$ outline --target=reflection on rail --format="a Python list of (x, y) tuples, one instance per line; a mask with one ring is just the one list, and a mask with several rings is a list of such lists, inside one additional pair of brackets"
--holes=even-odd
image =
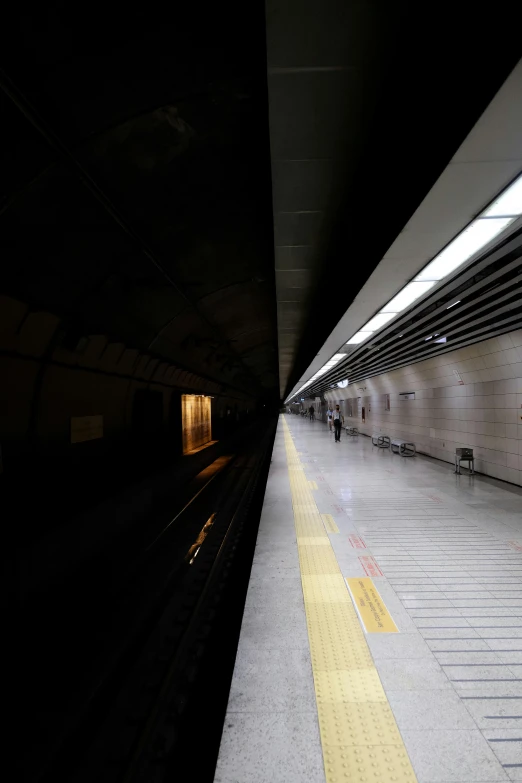
[(196, 540), (187, 553), (184, 560), (188, 561), (189, 565), (192, 565), (199, 552), (200, 549), (214, 522), (216, 514), (214, 511), (201, 530)]

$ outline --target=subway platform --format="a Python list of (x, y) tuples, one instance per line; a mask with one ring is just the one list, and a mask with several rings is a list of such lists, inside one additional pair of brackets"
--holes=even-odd
[(482, 476), (454, 475), (452, 465), (425, 457), (406, 458), (372, 446), (370, 438), (344, 436), (338, 445), (325, 424), (283, 414), (279, 421), (215, 777), (215, 783), (331, 783), (352, 782), (487, 783), (522, 779), (522, 488)]

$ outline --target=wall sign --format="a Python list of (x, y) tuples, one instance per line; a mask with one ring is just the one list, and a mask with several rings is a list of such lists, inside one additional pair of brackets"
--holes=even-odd
[(453, 369), (453, 373), (455, 376), (459, 384), (460, 385), (464, 385), (464, 381), (463, 381), (461, 376), (459, 372), (455, 369)]
[(182, 440), (183, 454), (186, 454), (205, 445), (211, 441), (211, 398), (203, 395), (182, 395), (181, 399), (182, 413)]
[(399, 393), (399, 400), (410, 400), (415, 399), (415, 392), (406, 392), (402, 393)]

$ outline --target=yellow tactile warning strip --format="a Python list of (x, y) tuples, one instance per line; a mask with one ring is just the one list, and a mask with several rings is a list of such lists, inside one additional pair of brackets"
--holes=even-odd
[(327, 532), (330, 533), (339, 533), (339, 528), (338, 528), (332, 515), (328, 514), (321, 514), (322, 519)]
[(367, 577), (361, 578), (347, 578), (346, 581), (349, 588), (362, 621), (368, 633), (397, 633), (398, 629), (389, 613), (387, 608), (371, 578)]
[(318, 488), (316, 481), (312, 480), (310, 480), (309, 483), (310, 488), (314, 490), (317, 490)]
[(363, 630), (326, 532), (324, 520), (317, 508), (287, 424), (283, 419), (285, 442), (295, 524), (321, 738), (327, 783), (366, 783), (373, 780), (379, 783), (416, 783), (416, 778), (369, 650)]

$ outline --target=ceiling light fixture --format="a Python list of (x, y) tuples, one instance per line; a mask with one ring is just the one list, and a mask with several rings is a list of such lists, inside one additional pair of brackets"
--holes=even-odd
[(347, 344), (358, 344), (362, 342), (373, 334), (373, 331), (365, 331), (361, 330), (351, 337)]
[(505, 229), (516, 218), (510, 217), (501, 218), (478, 218), (459, 235), (438, 255), (429, 263), (415, 279), (415, 281), (430, 281), (437, 282), (452, 273)]
[[(522, 215), (522, 173), (508, 187), (439, 253), (434, 257), (414, 279), (410, 282), (358, 331), (347, 341), (346, 345), (355, 345), (363, 342), (374, 333), (424, 295), (436, 284), (452, 273), (501, 234), (504, 230)], [(330, 361), (300, 389), (302, 389), (333, 366)], [(457, 300), (446, 309), (458, 304), (461, 300)], [(444, 342), (444, 338), (435, 342)]]
[(365, 337), (359, 338), (363, 333), (376, 331), (426, 293), (431, 287), (454, 271), (489, 243), (522, 214), (522, 174), (514, 183), (455, 238), (409, 283), (363, 327), (347, 343), (354, 344), (364, 341)]
[(455, 306), (459, 303), (460, 303), (461, 300), (458, 300), (452, 304), (445, 309), (450, 309)]
[(522, 214), (522, 176), (519, 176), (486, 210), (483, 214), (484, 218), (499, 217), (516, 217)]
[(381, 328), (389, 321), (395, 316), (396, 312), (380, 312), (376, 315), (365, 325), (364, 330), (367, 331), (375, 331)]
[[(334, 366), (343, 358), (347, 355), (345, 354), (347, 353), (341, 352), (335, 354), (324, 366), (319, 370), (304, 384), (296, 391), (294, 397), (301, 392), (310, 385), (316, 380), (327, 372)], [(286, 399), (292, 399), (290, 397)]]
[(435, 281), (413, 281), (408, 284), (386, 305), (381, 310), (381, 312), (390, 312), (398, 314), (410, 306), (414, 302), (426, 293), (435, 283)]

